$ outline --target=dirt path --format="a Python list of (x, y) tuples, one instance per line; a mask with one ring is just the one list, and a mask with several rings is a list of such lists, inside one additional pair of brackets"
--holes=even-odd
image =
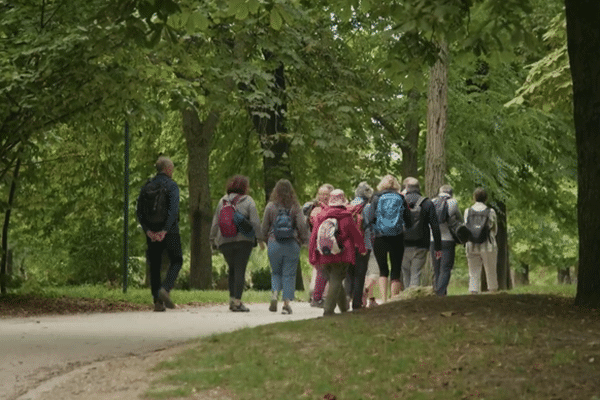
[(226, 306), (204, 307), (191, 307), (159, 313), (144, 311), (0, 319), (0, 399), (14, 400), (61, 399), (94, 399), (137, 398), (154, 378), (154, 373), (147, 370), (159, 362), (180, 351), (190, 339), (242, 328), (284, 321), (314, 318), (323, 314), (321, 309), (311, 307), (306, 303), (295, 303), (293, 315), (283, 315), (269, 312), (266, 304), (249, 304), (250, 313), (231, 313)]

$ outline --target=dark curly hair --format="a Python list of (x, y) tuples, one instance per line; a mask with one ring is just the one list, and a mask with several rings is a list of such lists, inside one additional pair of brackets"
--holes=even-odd
[(230, 178), (226, 185), (226, 194), (235, 193), (242, 195), (244, 195), (247, 193), (249, 185), (249, 178), (245, 176), (241, 175), (235, 175)]

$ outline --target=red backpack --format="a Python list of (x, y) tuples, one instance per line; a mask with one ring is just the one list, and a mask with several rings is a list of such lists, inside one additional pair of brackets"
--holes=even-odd
[(363, 217), (362, 213), (364, 208), (367, 203), (365, 200), (364, 202), (352, 206), (348, 208), (357, 227), (360, 233), (364, 235), (363, 218)]
[(234, 221), (234, 217), (236, 210), (235, 206), (241, 196), (237, 195), (234, 199), (230, 201), (224, 198), (221, 210), (220, 210), (218, 219), (220, 231), (222, 236), (226, 238), (234, 237), (238, 234), (238, 229)]

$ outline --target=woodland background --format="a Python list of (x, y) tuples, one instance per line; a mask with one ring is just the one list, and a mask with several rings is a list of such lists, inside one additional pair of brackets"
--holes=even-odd
[[(140, 281), (144, 273), (145, 240), (135, 221), (135, 200), (143, 183), (154, 174), (153, 164), (160, 153), (170, 156), (176, 164), (174, 178), (181, 190), (180, 224), (185, 257), (184, 272), (192, 289), (211, 289), (213, 268), (208, 232), (214, 208), (231, 174), (248, 175), (260, 215), (273, 184), (282, 176), (291, 180), (302, 203), (314, 197), (317, 187), (325, 181), (352, 194), (357, 183), (365, 179), (374, 187), (386, 173), (420, 178), (426, 196), (434, 197), (441, 183), (451, 183), (462, 209), (469, 206), (474, 187), (485, 186), (501, 220), (500, 285), (507, 290), (514, 281), (524, 283), (530, 270), (545, 269), (568, 279), (567, 273), (580, 260), (581, 207), (578, 221), (578, 181), (583, 173), (577, 150), (586, 150), (585, 142), (576, 142), (566, 24), (565, 5), (560, 0), (383, 0), (225, 0), (191, 1), (24, 0), (0, 3), (0, 210), (3, 215), (1, 292), (14, 287), (110, 283), (118, 286), (123, 278), (123, 227), (128, 226), (130, 284)], [(599, 282), (597, 261), (580, 267), (594, 278), (580, 292), (589, 294)], [(124, 153), (128, 141), (131, 166), (126, 171)]]

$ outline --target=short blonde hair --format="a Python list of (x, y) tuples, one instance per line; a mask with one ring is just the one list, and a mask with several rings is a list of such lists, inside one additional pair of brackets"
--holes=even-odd
[(401, 189), (400, 183), (396, 177), (390, 174), (388, 174), (383, 177), (380, 182), (377, 186), (377, 190), (379, 191), (388, 190), (393, 190), (400, 191)]

